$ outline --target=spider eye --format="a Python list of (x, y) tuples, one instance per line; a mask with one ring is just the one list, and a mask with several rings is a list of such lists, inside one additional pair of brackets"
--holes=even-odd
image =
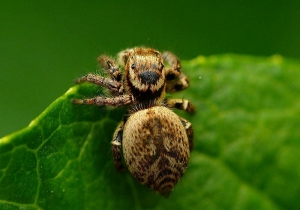
[(135, 69), (136, 68), (136, 64), (135, 63), (131, 65), (131, 69)]

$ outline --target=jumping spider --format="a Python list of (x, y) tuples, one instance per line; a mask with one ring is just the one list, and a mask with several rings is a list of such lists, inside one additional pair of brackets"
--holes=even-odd
[[(157, 191), (163, 195), (167, 196), (181, 177), (187, 168), (190, 152), (193, 146), (193, 130), (190, 122), (178, 116), (168, 108), (175, 108), (184, 110), (190, 113), (194, 112), (194, 107), (188, 100), (180, 99), (165, 99), (166, 92), (173, 92), (188, 88), (188, 79), (181, 71), (181, 66), (179, 61), (176, 56), (169, 52), (166, 52), (162, 54), (158, 51), (150, 48), (134, 48), (121, 51), (118, 55), (118, 63), (125, 68), (123, 72), (114, 60), (107, 56), (103, 55), (98, 58), (98, 62), (109, 72), (110, 78), (108, 78), (93, 74), (88, 74), (78, 79), (75, 83), (90, 82), (108, 88), (113, 97), (98, 96), (93, 98), (85, 99), (73, 99), (72, 102), (76, 104), (93, 104), (99, 106), (119, 106), (130, 105), (129, 110), (116, 129), (112, 141), (112, 152), (115, 166), (120, 172), (122, 169), (122, 152), (126, 165), (130, 172), (140, 183)], [(168, 68), (164, 68), (164, 60), (169, 64)]]

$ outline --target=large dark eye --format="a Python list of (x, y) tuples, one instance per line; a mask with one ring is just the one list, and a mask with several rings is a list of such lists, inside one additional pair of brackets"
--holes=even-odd
[(136, 67), (136, 64), (135, 63), (131, 65), (131, 69), (133, 69), (133, 71)]

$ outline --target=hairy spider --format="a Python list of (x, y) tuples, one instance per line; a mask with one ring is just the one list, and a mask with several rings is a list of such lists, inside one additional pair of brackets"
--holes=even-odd
[[(190, 113), (194, 112), (194, 107), (188, 100), (180, 99), (165, 99), (165, 93), (179, 91), (188, 87), (188, 79), (181, 71), (181, 66), (179, 61), (176, 56), (169, 52), (166, 52), (162, 54), (158, 51), (150, 48), (135, 48), (122, 51), (118, 54), (118, 63), (125, 68), (123, 72), (112, 58), (102, 55), (98, 58), (98, 62), (109, 72), (110, 78), (108, 78), (93, 74), (88, 74), (76, 80), (76, 83), (89, 82), (108, 88), (113, 97), (98, 96), (93, 98), (85, 99), (73, 99), (72, 102), (76, 104), (93, 104), (99, 106), (120, 106), (129, 105), (130, 107), (127, 113), (116, 129), (111, 143), (114, 162), (117, 169), (121, 171), (123, 167), (122, 162), (122, 152), (126, 165), (130, 172), (141, 184), (145, 185), (166, 196), (170, 193), (187, 168), (190, 152), (193, 146), (193, 131), (191, 123), (175, 114), (175, 113), (168, 108), (175, 108), (184, 110)], [(169, 64), (168, 68), (164, 68), (164, 60)]]

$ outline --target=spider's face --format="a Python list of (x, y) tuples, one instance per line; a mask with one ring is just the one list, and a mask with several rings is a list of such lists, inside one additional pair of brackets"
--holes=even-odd
[(150, 90), (151, 92), (155, 92), (162, 89), (165, 84), (165, 75), (163, 61), (160, 53), (152, 49), (137, 48), (130, 52), (129, 51), (128, 59), (126, 63), (127, 78), (128, 82), (136, 89), (140, 91), (146, 91)]

